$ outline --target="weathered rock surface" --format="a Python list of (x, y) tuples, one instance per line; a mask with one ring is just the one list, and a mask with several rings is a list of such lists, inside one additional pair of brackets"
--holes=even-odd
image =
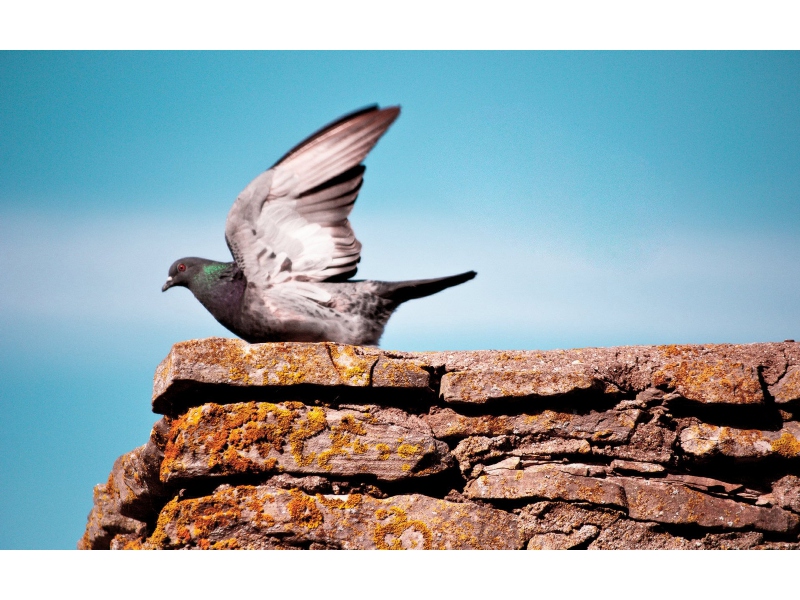
[(774, 456), (793, 459), (800, 458), (800, 423), (795, 421), (786, 423), (780, 431), (745, 430), (726, 427), (722, 427), (701, 423), (682, 429), (680, 436), (680, 445), (684, 452), (693, 456), (706, 457), (718, 455), (746, 459)]
[(146, 531), (146, 523), (123, 516), (119, 513), (119, 496), (114, 487), (113, 482), (110, 478), (108, 483), (95, 485), (94, 492), (94, 505), (89, 515), (86, 529), (84, 535), (78, 543), (78, 549), (108, 549), (115, 540), (120, 541), (138, 540), (142, 538)]
[(779, 506), (792, 511), (796, 513), (800, 513), (800, 478), (792, 475), (788, 475), (773, 483), (772, 493), (775, 503)]
[(207, 477), (222, 477), (240, 474), (283, 472), (351, 477), (369, 474), (381, 480), (394, 480), (437, 473), (447, 469), (452, 462), (447, 444), (434, 438), (428, 426), (417, 418), (416, 427), (408, 427), (413, 422), (407, 418), (405, 426), (382, 423), (371, 413), (304, 405), (298, 402), (270, 403), (264, 401), (223, 405), (207, 404), (192, 409), (172, 423), (161, 468), (161, 478), (166, 482)]
[(467, 484), (465, 492), (467, 497), (494, 500), (529, 498), (538, 500), (543, 498), (555, 500), (582, 501), (601, 506), (610, 506), (626, 507), (625, 490), (619, 485), (606, 479), (576, 475), (561, 469), (557, 463), (549, 465), (535, 465), (522, 470), (503, 469), (481, 476)]
[(605, 390), (606, 384), (581, 367), (565, 367), (556, 369), (502, 370), (482, 370), (460, 371), (445, 374), (442, 378), (440, 393), (445, 402), (482, 403), (492, 400), (526, 397), (534, 397), (543, 398), (583, 392), (594, 389)]
[(163, 450), (169, 425), (162, 419), (154, 425), (148, 443), (118, 458), (113, 465), (110, 477), (112, 485), (108, 492), (115, 495), (121, 515), (144, 521), (161, 507), (170, 494), (169, 488), (160, 480), (160, 471), (164, 456)]
[(686, 486), (663, 482), (630, 478), (619, 478), (619, 482), (625, 490), (626, 502), (629, 516), (635, 520), (684, 525), (693, 524), (716, 529), (743, 529), (748, 527), (761, 531), (771, 531), (783, 533), (794, 533), (800, 523), (798, 516), (779, 508), (763, 508), (728, 499), (720, 498), (691, 489)]
[(164, 549), (171, 548), (263, 549), (269, 548), (414, 549), (516, 549), (524, 545), (518, 517), (503, 511), (471, 504), (455, 503), (415, 494), (395, 496), (384, 500), (358, 494), (342, 496), (317, 494), (312, 496), (296, 489), (288, 491), (264, 486), (218, 487), (211, 495), (195, 499), (173, 500), (162, 510), (155, 532), (141, 545), (146, 548)]
[(203, 403), (235, 388), (248, 390), (251, 396), (254, 390), (271, 391), (279, 389), (293, 393), (345, 388), (361, 388), (429, 391), (430, 374), (422, 368), (423, 363), (412, 359), (397, 360), (372, 347), (358, 347), (328, 343), (298, 343), (248, 344), (239, 339), (209, 338), (177, 343), (156, 370), (152, 401), (154, 412), (168, 414)]
[(791, 402), (800, 401), (800, 366), (792, 366), (787, 371), (785, 375), (774, 385), (770, 387), (770, 392), (774, 398), (775, 402), (779, 404), (787, 404)]
[(98, 486), (80, 548), (252, 548), (759, 549), (800, 547), (800, 343), (599, 348), (548, 351), (403, 353), (334, 344), (247, 344), (239, 340), (215, 338), (177, 343), (155, 372), (153, 410), (162, 414), (146, 444), (118, 458), (106, 483)]
[(618, 444), (628, 441), (641, 414), (639, 409), (600, 412), (592, 411), (586, 414), (575, 414), (543, 410), (537, 414), (468, 416), (459, 414), (451, 409), (442, 409), (423, 417), (439, 438), (460, 438), (472, 436), (527, 435), (572, 438), (600, 441), (610, 444)]

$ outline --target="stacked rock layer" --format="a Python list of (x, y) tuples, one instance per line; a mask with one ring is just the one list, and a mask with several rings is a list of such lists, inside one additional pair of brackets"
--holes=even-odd
[(107, 483), (96, 486), (94, 504), (80, 548), (210, 549), (261, 548), (609, 549), (614, 548), (799, 548), (800, 537), (800, 343), (634, 347), (553, 351), (402, 353), (333, 344), (247, 344), (239, 340), (212, 338), (177, 343), (156, 371), (152, 406), (163, 418), (154, 425), (149, 442), (116, 460)]

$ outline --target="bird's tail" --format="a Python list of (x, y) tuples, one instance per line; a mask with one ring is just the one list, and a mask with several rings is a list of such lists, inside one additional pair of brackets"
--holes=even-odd
[(461, 284), (474, 278), (477, 273), (473, 271), (469, 271), (457, 275), (446, 277), (431, 279), (384, 283), (378, 295), (399, 304), (409, 300), (428, 296), (453, 286)]

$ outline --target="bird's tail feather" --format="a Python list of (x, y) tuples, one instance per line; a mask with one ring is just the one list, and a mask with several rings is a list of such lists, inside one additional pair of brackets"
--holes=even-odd
[(399, 304), (409, 300), (428, 296), (453, 286), (461, 284), (474, 278), (477, 273), (473, 271), (469, 271), (457, 275), (433, 279), (419, 280), (385, 283), (383, 288), (378, 294), (382, 297), (388, 299)]

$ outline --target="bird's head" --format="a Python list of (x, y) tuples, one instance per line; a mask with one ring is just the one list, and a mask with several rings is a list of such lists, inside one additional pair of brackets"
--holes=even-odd
[(171, 287), (180, 286), (190, 288), (191, 283), (207, 261), (203, 259), (192, 257), (187, 257), (176, 260), (170, 267), (168, 273), (168, 277), (165, 283), (162, 287), (162, 293)]

